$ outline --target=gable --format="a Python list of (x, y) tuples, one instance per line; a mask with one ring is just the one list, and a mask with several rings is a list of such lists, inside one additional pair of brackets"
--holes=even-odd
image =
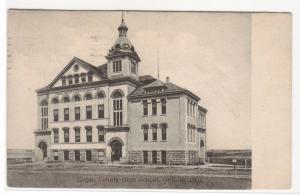
[[(96, 67), (75, 57), (65, 66), (65, 67), (56, 77), (48, 86), (47, 88), (52, 88), (64, 86), (62, 84), (62, 78), (65, 77), (66, 79), (66, 86), (73, 85), (75, 84), (75, 74), (79, 76), (79, 83), (76, 83), (77, 84), (83, 83), (81, 79), (81, 75), (84, 74), (86, 75), (86, 83), (88, 79), (87, 77), (88, 73), (92, 73), (92, 78), (93, 76), (92, 82), (99, 81), (103, 79), (104, 79)], [(68, 77), (72, 77), (72, 84), (69, 84), (68, 79)]]

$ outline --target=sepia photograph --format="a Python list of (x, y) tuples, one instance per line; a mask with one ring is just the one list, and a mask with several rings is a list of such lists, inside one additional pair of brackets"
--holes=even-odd
[(252, 112), (251, 108), (252, 100), (252, 26), (254, 13), (246, 12), (219, 12), (121, 11), (30, 10), (10, 9), (7, 16), (7, 106), (7, 187), (24, 188), (72, 188), (185, 189), (252, 189), (252, 132), (251, 128)]

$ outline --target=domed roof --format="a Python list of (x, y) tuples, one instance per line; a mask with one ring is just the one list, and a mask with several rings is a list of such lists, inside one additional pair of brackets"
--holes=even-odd
[(117, 40), (115, 41), (114, 46), (115, 48), (116, 46), (119, 47), (116, 45), (120, 45), (118, 46), (122, 48), (127, 44), (129, 48), (132, 46), (131, 42), (129, 40), (126, 36), (119, 36)]

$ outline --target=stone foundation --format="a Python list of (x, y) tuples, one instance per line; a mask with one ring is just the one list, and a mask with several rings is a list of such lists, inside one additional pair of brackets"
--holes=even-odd
[[(99, 163), (106, 163), (107, 161), (106, 156), (106, 152), (104, 149), (100, 150), (95, 149), (91, 149), (92, 158), (90, 162)], [(51, 162), (64, 162), (66, 161), (64, 158), (64, 150), (51, 150), (50, 159)], [(69, 160), (67, 160), (67, 162), (75, 162), (75, 150), (68, 150), (69, 152)], [(86, 162), (86, 150), (79, 150), (80, 154), (80, 162)], [(54, 155), (54, 151), (57, 151), (58, 153), (58, 160), (55, 160)], [(103, 155), (101, 156), (99, 156), (99, 151), (101, 151)]]

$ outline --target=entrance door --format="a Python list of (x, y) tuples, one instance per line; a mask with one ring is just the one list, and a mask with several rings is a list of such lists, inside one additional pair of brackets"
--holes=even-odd
[(42, 159), (45, 160), (43, 159), (47, 158), (47, 147), (46, 143), (42, 142), (39, 144), (39, 147), (42, 151)]
[(122, 144), (119, 142), (121, 141), (115, 140), (111, 143), (111, 159), (112, 163), (114, 161), (119, 161), (122, 156)]

